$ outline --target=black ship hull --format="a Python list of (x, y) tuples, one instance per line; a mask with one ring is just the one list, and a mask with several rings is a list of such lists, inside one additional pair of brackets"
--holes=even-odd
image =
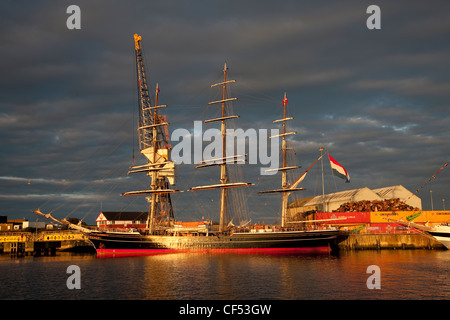
[(336, 230), (318, 230), (314, 231), (296, 231), (244, 233), (234, 233), (230, 235), (196, 235), (182, 236), (160, 235), (143, 235), (136, 233), (97, 232), (87, 235), (95, 247), (98, 255), (103, 257), (145, 255), (182, 252), (241, 253), (255, 253), (259, 252), (272, 253), (328, 253), (337, 248), (337, 239), (340, 233)]

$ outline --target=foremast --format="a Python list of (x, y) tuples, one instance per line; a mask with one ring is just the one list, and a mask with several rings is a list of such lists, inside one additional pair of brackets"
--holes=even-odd
[(147, 78), (142, 53), (141, 41), (142, 37), (136, 34), (134, 36), (137, 77), (139, 118), (137, 131), (138, 131), (140, 153), (145, 156), (147, 164), (135, 166), (134, 164), (127, 173), (137, 173), (144, 172), (151, 177), (150, 189), (144, 190), (126, 192), (122, 194), (123, 196), (136, 195), (148, 195), (147, 200), (149, 203), (149, 210), (146, 228), (150, 234), (162, 228), (170, 227), (173, 223), (174, 217), (170, 194), (181, 191), (170, 189), (170, 185), (175, 185), (175, 169), (174, 164), (170, 159), (170, 154), (171, 146), (169, 143), (168, 124), (165, 116), (159, 114), (159, 109), (168, 105), (158, 105), (159, 87), (157, 83), (155, 94), (154, 105), (152, 105), (147, 82)]
[(198, 166), (195, 168), (201, 168), (216, 165), (220, 165), (220, 184), (193, 187), (188, 191), (207, 190), (221, 188), (220, 206), (219, 227), (219, 232), (225, 231), (228, 219), (228, 188), (248, 186), (253, 184), (244, 182), (229, 182), (227, 164), (228, 163), (245, 161), (245, 155), (237, 155), (227, 156), (226, 149), (227, 144), (226, 141), (227, 137), (226, 132), (226, 121), (240, 117), (236, 115), (227, 115), (226, 111), (227, 104), (238, 99), (234, 97), (227, 99), (227, 85), (237, 82), (234, 80), (227, 80), (228, 69), (225, 61), (223, 72), (223, 82), (212, 84), (210, 88), (222, 86), (222, 99), (220, 100), (209, 102), (209, 105), (221, 105), (221, 117), (218, 118), (205, 120), (204, 123), (219, 121), (221, 122), (222, 154), (222, 156), (218, 158), (205, 160)]

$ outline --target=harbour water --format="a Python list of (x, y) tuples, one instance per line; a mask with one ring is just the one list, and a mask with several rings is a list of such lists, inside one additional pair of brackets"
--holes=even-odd
[[(78, 255), (67, 253), (58, 253), (52, 256), (10, 258), (4, 254), (0, 259), (0, 299), (5, 300), (100, 300), (297, 300), (407, 300), (411, 299), (446, 300), (450, 298), (450, 250), (368, 250), (364, 251), (342, 251), (337, 255), (210, 254), (170, 254), (141, 257), (98, 258), (93, 254)], [(81, 289), (69, 289), (66, 282), (72, 274), (67, 268), (72, 265), (79, 266)], [(380, 289), (368, 289), (367, 281), (372, 275), (367, 269), (371, 265), (379, 266)]]

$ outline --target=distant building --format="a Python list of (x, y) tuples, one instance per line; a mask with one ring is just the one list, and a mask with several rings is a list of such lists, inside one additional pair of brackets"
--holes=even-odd
[(0, 231), (18, 231), (23, 230), (28, 228), (47, 229), (52, 229), (53, 227), (52, 225), (45, 223), (47, 222), (33, 221), (29, 221), (25, 219), (10, 219), (3, 223), (0, 223)]
[(145, 228), (147, 220), (148, 212), (101, 212), (95, 221), (96, 221), (98, 228), (125, 229), (132, 228), (136, 228), (140, 229)]
[(6, 223), (1, 223), (0, 226), (0, 231), (17, 231), (21, 230), (23, 226), (23, 222), (27, 220), (24, 219), (9, 219), (11, 220), (7, 220)]
[(14, 225), (11, 223), (0, 223), (0, 231), (14, 231)]
[(47, 224), (46, 222), (36, 221), (29, 221), (25, 220), (27, 221), (23, 221), (22, 226), (23, 229), (30, 228), (42, 229), (47, 228)]
[(295, 200), (288, 205), (288, 215), (291, 217), (299, 213), (318, 212), (330, 212), (337, 209), (343, 204), (349, 202), (354, 202), (366, 200), (370, 201), (377, 200), (382, 201), (382, 200), (399, 198), (402, 201), (411, 206), (422, 209), (421, 199), (405, 188), (400, 185), (387, 187), (372, 190), (366, 187), (322, 195)]

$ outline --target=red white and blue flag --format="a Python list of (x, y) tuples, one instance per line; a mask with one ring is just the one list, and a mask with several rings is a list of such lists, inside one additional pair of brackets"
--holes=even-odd
[(341, 178), (346, 180), (346, 182), (350, 182), (350, 177), (348, 173), (345, 168), (341, 165), (333, 158), (329, 155), (330, 164), (334, 175)]

